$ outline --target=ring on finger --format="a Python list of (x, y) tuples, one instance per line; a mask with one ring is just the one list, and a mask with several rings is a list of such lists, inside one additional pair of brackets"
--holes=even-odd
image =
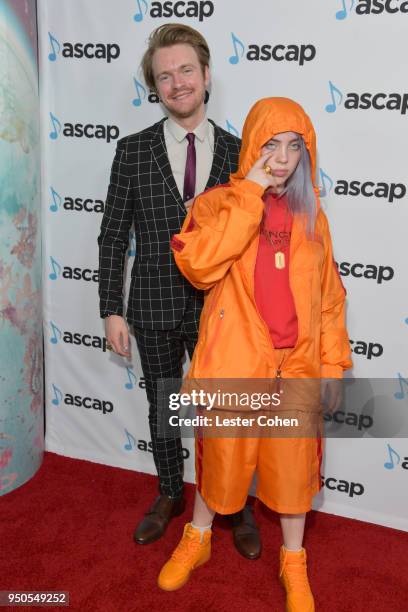
[(272, 169), (267, 163), (263, 168), (266, 174), (271, 174), (272, 170)]
[(106, 349), (110, 351), (114, 351), (113, 346), (109, 343), (106, 344)]

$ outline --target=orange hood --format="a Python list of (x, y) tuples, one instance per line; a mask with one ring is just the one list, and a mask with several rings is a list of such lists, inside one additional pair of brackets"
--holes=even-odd
[(315, 181), (316, 169), (316, 135), (311, 120), (300, 105), (291, 99), (282, 97), (268, 97), (260, 100), (253, 105), (245, 121), (242, 137), (242, 145), (240, 154), (238, 171), (231, 175), (231, 179), (243, 179), (260, 155), (260, 150), (266, 142), (278, 133), (290, 131), (301, 134), (310, 156), (311, 164), (312, 182), (317, 196), (319, 191)]

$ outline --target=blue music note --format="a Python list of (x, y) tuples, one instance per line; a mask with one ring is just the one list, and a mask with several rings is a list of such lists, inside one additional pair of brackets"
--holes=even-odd
[[(321, 187), (320, 188), (320, 197), (325, 198), (331, 190), (333, 186), (333, 180), (320, 168)], [(326, 183), (329, 183), (329, 188), (327, 189)]]
[(342, 9), (336, 12), (336, 19), (338, 20), (342, 20), (346, 18), (349, 11), (350, 13), (353, 8), (354, 4), (354, 0), (351, 0), (351, 4), (348, 12), (345, 5), (345, 0), (342, 0)]
[(50, 340), (50, 341), (52, 344), (56, 344), (58, 343), (58, 339), (61, 339), (62, 335), (62, 333), (60, 329), (51, 321), (50, 320), (50, 324), (52, 331), (52, 336)]
[(336, 87), (334, 85), (330, 80), (329, 82), (329, 88), (332, 101), (333, 102), (327, 105), (326, 104), (325, 110), (330, 113), (335, 112), (337, 107), (335, 99), (334, 94), (337, 94), (339, 96), (339, 100), (338, 104), (340, 105), (342, 101), (343, 97), (343, 95), (341, 91)]
[(230, 133), (235, 135), (235, 136), (239, 137), (239, 134), (237, 129), (227, 120), (226, 121), (227, 129)]
[[(134, 384), (136, 383), (137, 379), (134, 373), (131, 368), (131, 366), (128, 366), (126, 367), (128, 379), (129, 382), (125, 383), (125, 385), (124, 385), (126, 389), (130, 390), (134, 388)], [(133, 379), (133, 383), (132, 381)]]
[(405, 396), (405, 394), (403, 388), (403, 383), (408, 386), (408, 380), (402, 377), (403, 376), (399, 373), (398, 372), (398, 377), (400, 389), (400, 391), (397, 391), (394, 395), (395, 398), (399, 400), (403, 399)]
[(51, 266), (53, 271), (49, 274), (49, 279), (52, 280), (56, 280), (61, 271), (61, 267), (59, 263), (51, 256), (50, 255)]
[(53, 129), (50, 133), (49, 136), (51, 139), (55, 140), (60, 132), (62, 127), (60, 122), (50, 111), (50, 118), (52, 123)]
[[(59, 41), (49, 32), (48, 32), (50, 44), (52, 49), (52, 51), (48, 56), (49, 60), (52, 61), (56, 61), (57, 57), (56, 53), (59, 53), (61, 47)], [(56, 46), (53, 44), (56, 43)], [(56, 48), (57, 45), (57, 50)]]
[(145, 8), (144, 14), (148, 13), (147, 12), (148, 6), (146, 0), (136, 0), (138, 8), (138, 12), (134, 15), (134, 20), (137, 22), (141, 22), (143, 19), (143, 14), (141, 6), (141, 2), (142, 2)]
[[(388, 461), (384, 463), (384, 467), (387, 469), (392, 469), (397, 465), (400, 463), (400, 455), (388, 444), (387, 444), (390, 461), (388, 463)], [(393, 459), (392, 455), (396, 455), (397, 461), (395, 465)]]
[(60, 195), (54, 190), (52, 186), (51, 185), (50, 189), (53, 201), (53, 202), (50, 206), (50, 211), (55, 212), (56, 212), (61, 205), (62, 201), (62, 199)]
[[(245, 46), (244, 45), (234, 34), (235, 33), (231, 33), (232, 42), (233, 42), (234, 51), (234, 55), (230, 56), (229, 61), (230, 63), (234, 65), (238, 63), (240, 58), (243, 56), (245, 50)], [(238, 55), (238, 47), (240, 47), (241, 51), (240, 55)]]
[(128, 442), (124, 445), (124, 449), (128, 451), (131, 451), (132, 449), (132, 443), (134, 448), (136, 445), (136, 440), (133, 435), (128, 432), (126, 428), (125, 431), (125, 432)]
[(54, 398), (52, 400), (52, 404), (56, 406), (58, 406), (62, 400), (63, 395), (61, 391), (53, 384), (52, 385), (54, 394)]
[(142, 103), (142, 95), (144, 100), (147, 94), (146, 88), (134, 77), (133, 78), (134, 84), (136, 89), (137, 97), (133, 99), (132, 104), (137, 107), (141, 105)]
[(136, 254), (136, 239), (134, 231), (131, 231), (129, 237), (129, 243), (128, 256), (130, 257), (134, 257)]

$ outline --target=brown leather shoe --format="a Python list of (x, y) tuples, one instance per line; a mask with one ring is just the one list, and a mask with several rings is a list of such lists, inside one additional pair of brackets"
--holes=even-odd
[(185, 510), (185, 500), (183, 496), (176, 498), (171, 498), (166, 495), (159, 495), (151, 507), (137, 527), (134, 533), (134, 541), (140, 544), (149, 544), (159, 539), (164, 534), (168, 524), (172, 517), (180, 515)]
[(237, 513), (232, 515), (233, 529), (233, 539), (236, 548), (241, 555), (248, 559), (254, 560), (260, 557), (262, 548), (259, 529), (255, 521), (251, 507), (247, 505), (244, 509)]

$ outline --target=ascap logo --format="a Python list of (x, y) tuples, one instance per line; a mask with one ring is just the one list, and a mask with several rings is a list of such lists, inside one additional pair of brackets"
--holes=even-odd
[(233, 50), (233, 54), (229, 58), (229, 62), (234, 65), (239, 63), (244, 57), (249, 61), (275, 61), (280, 62), (284, 61), (289, 62), (294, 62), (301, 66), (308, 62), (312, 61), (316, 55), (316, 47), (311, 44), (278, 44), (274, 45), (268, 44), (251, 44), (247, 45), (232, 32), (231, 37)]
[(390, 266), (377, 266), (369, 264), (342, 262), (335, 262), (341, 276), (348, 276), (350, 275), (356, 278), (374, 279), (379, 285), (384, 281), (390, 281), (394, 276), (394, 269)]
[(408, 13), (408, 1), (404, 0), (357, 0), (357, 4), (354, 0), (338, 0), (342, 6), (336, 13), (336, 20), (342, 20), (346, 19), (353, 9), (355, 4), (355, 13), (358, 15), (379, 15), (385, 13), (391, 14), (404, 13)]
[(55, 281), (61, 277), (68, 280), (82, 280), (88, 282), (92, 281), (98, 283), (99, 281), (99, 270), (94, 268), (94, 270), (87, 268), (84, 269), (79, 267), (62, 266), (54, 257), (50, 256), (50, 267), (49, 280)]
[(363, 495), (365, 490), (363, 484), (354, 482), (349, 482), (345, 480), (339, 480), (333, 477), (326, 478), (322, 475), (322, 487), (325, 487), (330, 490), (339, 492), (347, 494), (351, 498), (355, 496), (359, 496)]
[(146, 99), (150, 103), (156, 104), (160, 103), (159, 95), (155, 92), (150, 91), (148, 92), (144, 84), (140, 82), (137, 78), (133, 76), (133, 82), (136, 94), (132, 101), (133, 106), (137, 107), (137, 108), (141, 106)]
[(52, 140), (57, 140), (61, 135), (68, 138), (80, 138), (85, 137), (89, 139), (95, 139), (104, 140), (108, 143), (112, 140), (116, 140), (119, 136), (119, 127), (115, 125), (105, 125), (99, 124), (95, 125), (90, 123), (87, 124), (79, 123), (74, 124), (69, 122), (62, 124), (60, 120), (50, 111), (50, 121), (52, 129), (48, 136)]
[(383, 199), (388, 203), (392, 203), (396, 200), (400, 200), (406, 196), (407, 189), (405, 184), (393, 182), (389, 183), (381, 181), (377, 182), (369, 180), (355, 180), (337, 179), (335, 186), (333, 180), (320, 168), (320, 197), (326, 197), (332, 190), (336, 195), (343, 196), (352, 196), (373, 197)]
[(68, 406), (72, 406), (81, 407), (90, 410), (90, 409), (98, 411), (103, 415), (112, 413), (114, 409), (114, 405), (111, 401), (103, 400), (96, 398), (92, 398), (88, 396), (75, 395), (68, 393), (63, 393), (60, 388), (53, 384), (52, 383), (53, 397), (51, 402), (54, 406), (58, 406), (62, 403)]
[(84, 198), (65, 196), (64, 198), (50, 185), (51, 202), (49, 208), (50, 211), (54, 212), (58, 212), (61, 208), (69, 212), (88, 212), (103, 213), (105, 206), (104, 201), (100, 200), (96, 200), (89, 198)]
[(155, 18), (195, 18), (202, 22), (203, 20), (212, 16), (214, 12), (214, 3), (210, 1), (183, 1), (179, 0), (174, 2), (170, 1), (161, 2), (153, 1), (150, 4), (150, 12), (149, 9), (149, 3), (145, 0), (136, 0), (137, 11), (133, 17), (134, 21), (141, 22), (149, 12), (150, 17)]
[(58, 58), (60, 56), (66, 59), (80, 59), (84, 58), (89, 59), (102, 59), (109, 63), (113, 60), (117, 59), (120, 55), (120, 48), (118, 44), (114, 43), (82, 43), (78, 42), (74, 43), (68, 42), (60, 43), (58, 39), (48, 31), (50, 50), (48, 58), (51, 62), (55, 62)]
[[(141, 439), (136, 439), (126, 428), (124, 431), (126, 439), (127, 440), (123, 446), (124, 450), (128, 451), (132, 451), (133, 449), (142, 451), (143, 452), (148, 452), (153, 453), (152, 442)], [(186, 448), (182, 447), (182, 455), (184, 460), (188, 459), (190, 455), (190, 451)]]
[(400, 466), (403, 470), (408, 470), (408, 456), (403, 457), (401, 461), (401, 455), (393, 448), (387, 442), (388, 460), (384, 464), (384, 468), (388, 470), (392, 470), (396, 467)]
[(330, 102), (325, 107), (326, 112), (330, 113), (334, 113), (341, 104), (347, 110), (366, 110), (370, 109), (379, 110), (399, 111), (403, 115), (407, 114), (408, 106), (408, 93), (383, 93), (385, 92), (372, 93), (366, 92), (362, 93), (350, 92), (345, 94), (331, 81), (329, 81), (329, 88)]
[(361, 355), (365, 357), (369, 360), (374, 357), (375, 358), (381, 357), (383, 354), (383, 347), (380, 343), (366, 342), (361, 340), (357, 341), (350, 339), (351, 351), (357, 355)]
[(360, 414), (338, 410), (338, 411), (331, 413), (326, 411), (323, 416), (324, 420), (329, 423), (344, 424), (354, 427), (356, 427), (359, 431), (371, 428), (373, 425), (373, 419), (370, 415)]
[(79, 346), (83, 346), (87, 348), (92, 348), (102, 350), (102, 352), (106, 352), (107, 348), (107, 341), (105, 337), (101, 337), (97, 335), (92, 335), (87, 333), (83, 334), (79, 332), (62, 331), (54, 321), (50, 321), (50, 343), (55, 345), (61, 342), (68, 344)]

